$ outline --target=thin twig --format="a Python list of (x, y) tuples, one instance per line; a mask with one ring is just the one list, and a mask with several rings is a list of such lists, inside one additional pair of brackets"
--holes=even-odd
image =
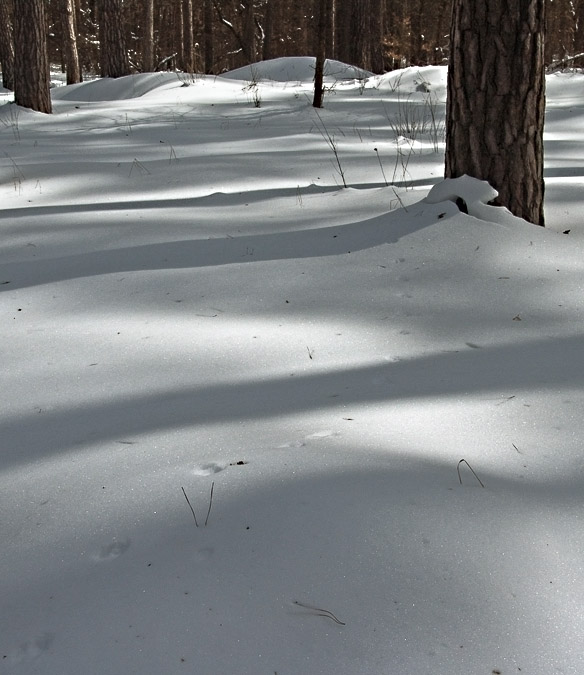
[(485, 486), (476, 473), (465, 459), (461, 459), (458, 463), (457, 467), (457, 471), (460, 484), (462, 485), (462, 480), (460, 470), (460, 465), (464, 462), (470, 470), (477, 480), (481, 486), (482, 487), (484, 488)]
[(195, 512), (191, 504), (185, 491), (184, 487), (181, 487), (181, 489), (189, 506), (191, 511), (197, 528), (199, 527), (195, 513)]
[(213, 497), (214, 483), (215, 485), (214, 481), (211, 486), (210, 497), (208, 510), (204, 525), (206, 527), (207, 525), (212, 506)]
[(315, 107), (314, 111), (319, 121), (316, 125), (321, 135), (331, 150), (335, 159), (332, 163), (342, 180), (343, 185), (346, 189), (347, 187), (344, 170), (338, 152), (338, 148), (334, 136), (328, 130), (321, 116)]
[(310, 610), (316, 614), (316, 615), (326, 617), (324, 618), (329, 618), (339, 625), (347, 625), (341, 621), (331, 612), (329, 610), (323, 609), (294, 600), (292, 603), (303, 608)]
[(386, 188), (389, 185), (385, 174), (381, 159), (377, 147), (376, 148), (375, 146), (374, 151), (376, 153), (377, 157), (383, 177), (385, 184)]

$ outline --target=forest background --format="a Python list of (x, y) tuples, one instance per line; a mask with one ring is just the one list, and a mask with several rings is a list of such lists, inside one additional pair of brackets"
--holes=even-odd
[[(158, 70), (177, 70), (189, 73), (219, 73), (258, 61), (287, 56), (311, 55), (316, 53), (318, 40), (318, 12), (321, 0), (62, 0), (46, 0), (49, 62), (71, 72), (66, 61), (74, 39), (81, 73), (108, 75), (103, 72), (104, 52), (112, 42), (104, 32), (104, 26), (111, 22), (122, 28), (113, 39), (118, 50), (121, 38), (126, 56), (128, 72), (150, 72)], [(326, 56), (378, 73), (408, 66), (439, 65), (448, 63), (451, 0), (323, 0), (327, 5)], [(547, 0), (546, 65), (555, 67), (584, 65), (584, 48), (584, 0)], [(0, 60), (5, 61), (4, 53), (13, 38), (10, 34), (14, 5), (12, 0), (0, 0)], [(73, 81), (79, 81), (79, 75), (73, 74)]]

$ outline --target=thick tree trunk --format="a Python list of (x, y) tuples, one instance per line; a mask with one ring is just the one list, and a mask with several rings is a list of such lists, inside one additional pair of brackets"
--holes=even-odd
[(74, 0), (61, 0), (61, 5), (63, 33), (63, 50), (66, 73), (67, 77), (66, 81), (68, 85), (81, 82), (82, 80), (77, 44), (76, 12)]
[(101, 76), (114, 78), (124, 76), (130, 73), (129, 61), (126, 49), (123, 28), (122, 0), (101, 0), (100, 27), (100, 48)]
[(352, 5), (352, 9), (350, 35), (350, 58), (349, 63), (368, 70), (371, 68), (370, 49), (370, 23), (371, 13), (370, 0), (353, 0)]
[(14, 42), (11, 13), (8, 4), (8, 0), (0, 0), (0, 64), (2, 68), (2, 84), (7, 89), (14, 90)]
[(47, 27), (45, 15), (45, 0), (14, 0), (15, 73), (14, 86), (15, 100), (17, 104), (30, 109), (45, 113), (52, 113), (52, 108), (50, 93), (50, 74), (47, 50)]
[(543, 132), (545, 99), (544, 46), (544, 0), (454, 0), (451, 33), (451, 56), (448, 74), (448, 85), (445, 177), (458, 177), (465, 174), (487, 181), (500, 193), (496, 203), (507, 207), (514, 215), (540, 225), (544, 225), (543, 206), (544, 185), (543, 178)]

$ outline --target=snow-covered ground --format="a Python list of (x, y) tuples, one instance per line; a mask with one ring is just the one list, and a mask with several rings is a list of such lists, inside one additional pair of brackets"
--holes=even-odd
[[(312, 59), (281, 59), (218, 78), (157, 73), (54, 89), (54, 115), (44, 116), (8, 104), (0, 106), (0, 283), (2, 394), (0, 413), (0, 672), (12, 675), (462, 675), (584, 673), (583, 389), (584, 233), (584, 77), (572, 73), (549, 76), (546, 163), (548, 229), (537, 228), (487, 204), (490, 188), (471, 179), (442, 183), (445, 69), (411, 69), (377, 77), (332, 63), (324, 110), (311, 109)], [(464, 197), (470, 214), (461, 213), (452, 200)]]

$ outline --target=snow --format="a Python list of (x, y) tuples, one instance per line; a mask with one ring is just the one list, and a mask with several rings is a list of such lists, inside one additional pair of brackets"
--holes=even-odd
[[(255, 66), (260, 76), (249, 82), (243, 72), (183, 81), (175, 74), (146, 74), (55, 89), (52, 117), (7, 105), (0, 106), (0, 306), (2, 314), (3, 404), (1, 410), (0, 672), (11, 675), (136, 674), (336, 675), (522, 673), (584, 673), (582, 451), (583, 343), (582, 76), (565, 73), (549, 76), (546, 138), (547, 228), (537, 228), (489, 204), (493, 188), (469, 177), (442, 182), (443, 149), (430, 124), (407, 136), (403, 117), (432, 98), (443, 116), (445, 68), (408, 69), (383, 76), (341, 78), (330, 86), (319, 118), (311, 106), (310, 59), (281, 59)], [(349, 187), (344, 190), (326, 134), (334, 140)], [(468, 215), (455, 206), (457, 196), (466, 201)]]

